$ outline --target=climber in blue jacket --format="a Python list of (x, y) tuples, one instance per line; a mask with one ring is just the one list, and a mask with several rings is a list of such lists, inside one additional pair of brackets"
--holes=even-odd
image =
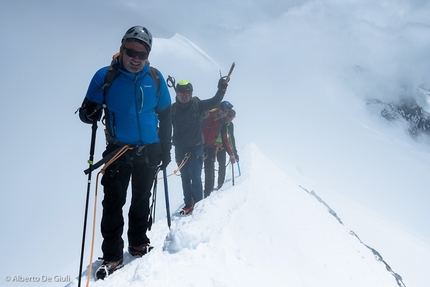
[[(101, 223), (103, 262), (101, 266), (96, 270), (96, 278), (102, 279), (123, 266), (123, 257), (124, 241), (122, 237), (124, 222), (122, 209), (126, 202), (127, 189), (131, 178), (131, 201), (128, 217), (128, 252), (134, 256), (142, 256), (150, 250), (150, 241), (146, 234), (148, 227), (148, 220), (150, 211), (149, 202), (151, 195), (151, 190), (157, 169), (165, 169), (171, 160), (170, 156), (172, 127), (171, 114), (171, 100), (165, 80), (159, 71), (149, 66), (148, 58), (152, 45), (152, 35), (144, 26), (134, 26), (127, 31), (122, 39), (119, 54), (110, 67), (105, 67), (96, 72), (90, 83), (86, 96), (79, 111), (80, 119), (86, 123), (93, 123), (101, 118), (103, 110), (105, 117), (107, 146), (104, 157), (121, 147), (127, 146), (127, 151), (107, 167), (101, 181), (104, 187), (103, 212)], [(105, 89), (106, 76), (111, 67), (116, 67), (114, 77), (110, 81), (110, 86)]]

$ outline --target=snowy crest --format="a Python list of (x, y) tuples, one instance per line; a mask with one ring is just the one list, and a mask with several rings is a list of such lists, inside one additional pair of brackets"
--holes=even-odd
[(291, 180), (267, 158), (263, 155), (255, 144), (250, 144), (240, 151), (242, 175), (236, 178), (234, 187), (230, 181), (221, 190), (215, 191), (207, 198), (196, 204), (193, 215), (184, 217), (174, 215), (170, 231), (166, 228), (164, 220), (159, 220), (149, 235), (155, 247), (153, 251), (144, 257), (133, 260), (126, 257), (129, 264), (103, 281), (92, 282), (94, 286), (270, 286), (397, 286), (393, 276), (388, 273), (384, 265), (375, 258), (374, 254), (334, 217), (328, 212), (326, 207)]

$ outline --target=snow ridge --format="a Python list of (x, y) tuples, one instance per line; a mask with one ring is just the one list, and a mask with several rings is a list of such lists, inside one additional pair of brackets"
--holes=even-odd
[[(166, 226), (164, 218), (155, 222), (149, 234), (155, 249), (142, 258), (132, 259), (125, 252), (126, 265), (103, 281), (91, 279), (91, 286), (268, 286), (301, 286), (306, 287), (327, 286), (336, 287), (401, 286), (387, 270), (386, 265), (375, 259), (375, 254), (333, 216), (334, 212), (327, 212), (328, 205), (316, 200), (314, 195), (306, 192), (262, 154), (255, 144), (249, 144), (240, 151), (242, 175), (235, 180), (235, 186), (227, 186), (213, 193), (207, 198), (196, 204), (194, 212), (191, 216), (181, 217), (173, 216), (170, 231)], [(77, 286), (77, 279), (68, 286)], [(81, 280), (86, 281), (86, 273)], [(93, 270), (99, 263), (95, 262)]]
[[(350, 230), (350, 234), (354, 236), (355, 237), (374, 254), (376, 259), (385, 265), (388, 272), (392, 274), (396, 280), (399, 287), (406, 287), (405, 283), (404, 283), (402, 278), (398, 273), (394, 272), (378, 251), (363, 242), (359, 237), (354, 231)], [(319, 202), (325, 206), (330, 214), (333, 215), (340, 224), (344, 225), (342, 221), (338, 216), (334, 210), (320, 197), (313, 190), (309, 191), (303, 187), (301, 185), (300, 187), (309, 194), (315, 197)]]

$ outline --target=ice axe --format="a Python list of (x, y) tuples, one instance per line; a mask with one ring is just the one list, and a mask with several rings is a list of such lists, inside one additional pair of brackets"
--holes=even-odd
[(175, 78), (169, 75), (166, 81), (166, 82), (168, 86), (169, 87), (174, 89), (176, 93), (176, 83)]
[[(225, 81), (224, 79), (224, 83), (228, 83), (230, 79), (230, 77), (232, 73), (235, 66), (235, 62), (233, 62), (230, 68), (228, 75), (227, 74)], [(220, 71), (220, 75), (222, 78), (221, 69)]]

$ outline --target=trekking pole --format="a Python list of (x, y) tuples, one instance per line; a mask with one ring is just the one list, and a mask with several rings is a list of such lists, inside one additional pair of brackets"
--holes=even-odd
[(156, 170), (154, 177), (152, 201), (150, 208), (150, 213), (148, 221), (148, 230), (150, 231), (152, 227), (152, 225), (155, 220), (156, 199), (157, 193), (157, 186), (158, 178), (157, 180), (159, 169), (159, 167), (157, 167)]
[(234, 165), (233, 162), (231, 166), (232, 166), (231, 170), (232, 168), (232, 184), (234, 187)]
[(163, 171), (164, 184), (165, 194), (166, 209), (167, 219), (167, 223), (170, 230), (171, 224), (170, 207), (169, 203), (168, 186), (167, 180), (167, 176), (166, 167)]
[[(86, 287), (90, 286), (89, 285), (90, 280), (92, 271), (92, 261), (94, 250), (95, 231), (96, 225), (96, 214), (97, 200), (98, 190), (97, 185), (96, 183), (95, 193), (94, 205), (93, 224), (92, 233), (91, 248), (88, 272)], [(97, 184), (98, 182), (98, 177), (100, 173), (98, 173), (96, 178), (96, 182)]]
[[(88, 162), (89, 164), (88, 182), (87, 187), (87, 191), (85, 208), (84, 219), (83, 231), (82, 242), (81, 252), (80, 263), (79, 272), (78, 287), (82, 286), (81, 285), (81, 280), (83, 264), (84, 251), (85, 243), (85, 239), (87, 223), (88, 211), (89, 200), (90, 192), (91, 178), (93, 163), (94, 154), (96, 137), (97, 125), (97, 120), (95, 119), (93, 120), (92, 129), (92, 133), (90, 147), (90, 153)], [(90, 276), (90, 274), (87, 275)]]

